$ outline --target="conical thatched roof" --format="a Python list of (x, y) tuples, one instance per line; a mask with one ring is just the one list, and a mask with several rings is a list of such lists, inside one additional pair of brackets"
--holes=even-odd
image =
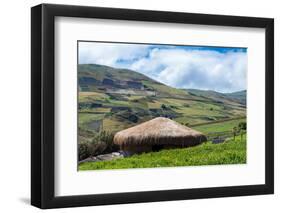
[(140, 145), (144, 144), (149, 145), (166, 145), (187, 146), (191, 146), (199, 144), (207, 140), (206, 136), (201, 133), (197, 131), (182, 125), (174, 121), (167, 118), (159, 117), (143, 123), (133, 127), (117, 132), (114, 137), (114, 143), (118, 145), (126, 145), (124, 146), (133, 145)]

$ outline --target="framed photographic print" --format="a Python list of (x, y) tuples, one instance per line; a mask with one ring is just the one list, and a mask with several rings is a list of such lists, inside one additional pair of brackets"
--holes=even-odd
[(246, 17), (108, 8), (43, 4), (31, 8), (31, 21), (32, 57), (31, 70), (32, 81), (31, 200), (32, 205), (42, 208), (51, 208), (144, 202), (266, 194), (274, 192), (274, 20), (269, 18)]

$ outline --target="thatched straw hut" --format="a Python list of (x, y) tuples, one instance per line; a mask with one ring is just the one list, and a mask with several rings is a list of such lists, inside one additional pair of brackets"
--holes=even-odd
[(121, 150), (122, 150), (128, 154), (140, 153), (143, 152), (158, 151), (162, 149), (175, 148), (195, 146), (204, 142), (207, 140), (206, 136), (201, 133), (197, 131), (182, 125), (174, 121), (167, 118), (159, 117), (143, 123), (133, 127), (117, 132), (114, 137), (114, 143), (120, 146)]

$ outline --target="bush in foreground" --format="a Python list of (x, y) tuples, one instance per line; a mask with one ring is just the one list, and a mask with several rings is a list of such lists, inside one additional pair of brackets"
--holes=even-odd
[(119, 150), (119, 147), (113, 143), (113, 140), (114, 134), (109, 132), (103, 131), (99, 132), (94, 134), (93, 133), (91, 142), (84, 142), (79, 144), (79, 161), (89, 157), (92, 156), (96, 156), (102, 154), (110, 153)]

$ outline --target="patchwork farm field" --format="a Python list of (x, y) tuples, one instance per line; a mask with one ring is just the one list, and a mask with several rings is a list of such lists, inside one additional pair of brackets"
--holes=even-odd
[[(79, 127), (91, 131), (98, 131), (102, 130), (114, 133), (152, 119), (156, 117), (167, 117), (187, 126), (234, 118), (245, 117), (246, 113), (245, 103), (239, 99), (232, 98), (233, 94), (226, 94), (213, 92), (209, 91), (187, 90), (173, 88), (155, 81), (139, 73), (130, 70), (118, 69), (105, 66), (90, 64), (92, 65), (79, 65), (78, 69), (79, 81)], [(246, 94), (244, 91), (240, 94)]]
[[(128, 96), (124, 95), (93, 93), (98, 95), (96, 96), (92, 96), (92, 94), (86, 98), (84, 92), (79, 92), (79, 102), (82, 107), (79, 110), (79, 126), (91, 130), (96, 130), (91, 127), (93, 122), (99, 121), (102, 126), (103, 130), (107, 131), (116, 132), (159, 116), (168, 117), (186, 126), (192, 126), (198, 124), (228, 119), (245, 117), (245, 108), (242, 106), (231, 106), (210, 101), (198, 101), (195, 96), (194, 99), (171, 98), (155, 97), (148, 97), (133, 95)], [(90, 101), (97, 104), (95, 105), (86, 106)], [(216, 125), (215, 128), (221, 125)], [(87, 91), (86, 94), (90, 94)]]
[[(120, 147), (116, 147), (113, 143), (113, 138), (116, 133), (120, 131), (140, 124), (158, 117), (164, 117), (203, 133), (208, 138), (208, 142), (202, 144), (194, 147), (186, 148), (162, 150), (158, 152), (153, 152), (107, 161), (89, 162), (79, 163), (79, 170), (110, 169), (140, 168), (205, 165), (230, 164), (241, 164), (246, 163), (246, 131), (234, 133), (239, 130), (242, 123), (246, 124), (246, 91), (241, 91), (233, 93), (220, 93), (213, 91), (209, 91), (189, 89), (181, 89), (173, 88), (158, 82), (142, 74), (130, 70), (120, 69), (94, 64), (80, 64), (78, 67), (79, 87), (78, 97), (79, 101), (78, 106), (79, 162), (89, 157), (120, 151)], [(220, 142), (214, 145), (214, 139)]]
[(240, 118), (236, 119), (224, 121), (210, 122), (212, 123), (200, 125), (194, 126), (192, 128), (203, 133), (207, 134), (211, 133), (220, 132), (232, 131), (234, 127), (236, 127), (242, 122), (246, 122), (246, 118)]

